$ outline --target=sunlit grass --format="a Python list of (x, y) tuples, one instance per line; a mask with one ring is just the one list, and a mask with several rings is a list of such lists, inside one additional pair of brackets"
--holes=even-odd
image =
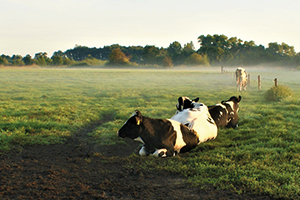
[[(229, 189), (239, 193), (248, 192), (258, 194), (267, 194), (273, 197), (295, 199), (299, 198), (300, 189), (300, 105), (299, 72), (286, 72), (282, 71), (269, 73), (263, 71), (262, 90), (258, 92), (255, 77), (259, 72), (253, 72), (251, 85), (246, 92), (236, 92), (235, 78), (230, 75), (220, 74), (218, 70), (196, 71), (175, 70), (119, 69), (21, 69), (0, 69), (0, 148), (2, 152), (21, 145), (48, 144), (58, 143), (69, 137), (81, 128), (98, 121), (103, 123), (88, 134), (93, 140), (102, 145), (111, 145), (126, 142), (117, 136), (117, 131), (137, 108), (143, 115), (156, 118), (171, 118), (174, 114), (178, 96), (200, 97), (200, 101), (208, 105), (212, 105), (235, 95), (242, 95), (239, 114), (240, 118), (239, 128), (233, 129), (220, 129), (216, 139), (199, 145), (189, 153), (166, 159), (156, 159), (151, 157), (143, 158), (132, 155), (124, 165), (131, 168), (144, 168), (148, 170), (161, 170), (184, 175), (192, 185), (199, 187), (212, 185), (220, 189)], [(275, 76), (283, 84), (289, 85), (295, 95), (279, 102), (267, 102), (264, 97), (266, 90), (273, 86)]]

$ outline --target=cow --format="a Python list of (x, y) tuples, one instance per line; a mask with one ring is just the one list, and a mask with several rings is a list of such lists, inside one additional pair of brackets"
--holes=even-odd
[(211, 117), (207, 106), (202, 103), (191, 102), (191, 106), (194, 108), (183, 109), (183, 110), (176, 113), (171, 119), (177, 121), (186, 125), (190, 129), (196, 131), (196, 133), (200, 143), (213, 139), (217, 137), (217, 127), (212, 117)]
[(179, 110), (176, 112), (179, 112), (183, 110), (184, 109), (188, 108), (192, 108), (194, 107), (193, 104), (194, 102), (198, 102), (199, 101), (199, 97), (196, 98), (192, 100), (189, 99), (189, 97), (183, 96), (184, 97), (179, 97), (178, 99), (178, 103), (176, 105), (177, 110)]
[(175, 156), (178, 153), (182, 153), (187, 152), (196, 147), (199, 142), (196, 131), (188, 129), (185, 125), (176, 121), (169, 119), (156, 119), (144, 116), (143, 117), (139, 110), (136, 110), (120, 129), (118, 132), (118, 136), (124, 138), (126, 137), (134, 140), (142, 142), (144, 144), (139, 151), (139, 156), (144, 156), (151, 155), (159, 157)]
[(239, 91), (241, 91), (246, 90), (247, 84), (247, 75), (248, 77), (246, 70), (243, 68), (240, 67), (236, 69), (235, 73), (236, 73), (237, 89)]
[[(218, 127), (225, 127), (230, 128), (230, 127), (234, 128), (238, 126), (237, 124), (239, 120), (238, 113), (239, 107), (239, 103), (241, 100), (241, 96), (237, 97), (233, 96), (231, 97), (227, 101), (223, 101), (219, 104), (208, 106), (208, 110), (210, 114), (217, 126)], [(181, 101), (182, 97), (178, 97), (178, 102), (176, 106), (177, 110), (177, 112), (180, 112), (179, 107), (182, 110), (190, 108), (195, 108), (199, 99), (199, 98), (193, 99), (195, 100), (191, 100), (187, 97), (184, 97), (184, 101)]]
[(240, 103), (242, 97), (241, 96), (235, 97), (237, 96), (232, 96), (226, 101), (222, 101), (220, 102), (222, 103), (211, 106), (208, 106), (209, 112), (211, 116), (215, 121), (215, 122), (219, 128), (220, 127), (234, 128), (238, 127), (239, 117), (238, 118), (239, 105), (239, 101)]

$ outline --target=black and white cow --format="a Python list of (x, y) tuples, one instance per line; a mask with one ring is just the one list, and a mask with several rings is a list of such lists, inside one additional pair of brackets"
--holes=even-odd
[(176, 106), (176, 107), (178, 111), (181, 111), (187, 108), (191, 108), (195, 107), (193, 105), (194, 102), (198, 102), (199, 101), (199, 97), (195, 98), (196, 99), (191, 100), (187, 97), (180, 97), (178, 98), (178, 102)]
[(237, 89), (239, 91), (241, 91), (246, 90), (247, 86), (247, 81), (248, 75), (245, 69), (240, 67), (236, 69), (235, 73), (236, 73)]
[(213, 139), (217, 137), (217, 127), (212, 117), (211, 117), (209, 112), (207, 106), (202, 103), (200, 103), (192, 102), (190, 106), (194, 107), (192, 108), (184, 109), (181, 111), (176, 113), (171, 119), (177, 121), (186, 125), (191, 130), (195, 130), (200, 143), (209, 140)]
[[(230, 128), (230, 127), (234, 128), (238, 126), (237, 124), (239, 120), (238, 113), (239, 107), (239, 103), (241, 99), (241, 96), (238, 97), (232, 96), (229, 100), (225, 101), (223, 101), (219, 104), (208, 106), (208, 111), (218, 127), (226, 127)], [(186, 109), (190, 108), (194, 108), (197, 104), (193, 101), (195, 100), (191, 100), (187, 97), (184, 97), (184, 101), (179, 101), (180, 97), (179, 96), (177, 105), (176, 105), (178, 112), (179, 110), (178, 108)], [(196, 100), (198, 99), (197, 97)]]
[(210, 114), (215, 121), (218, 127), (221, 127), (234, 128), (238, 126), (239, 118), (238, 114), (239, 108), (239, 101), (240, 103), (242, 97), (241, 96), (237, 97), (236, 96), (235, 96), (230, 97), (227, 101), (223, 101), (219, 104), (214, 105), (212, 106), (208, 106)]
[(130, 118), (126, 122), (121, 128), (118, 132), (118, 136), (123, 138), (127, 137), (143, 143), (145, 145), (140, 149), (139, 154), (142, 156), (151, 154), (160, 157), (173, 156), (177, 153), (182, 153), (187, 152), (197, 146), (199, 140), (194, 130), (191, 130), (181, 123), (170, 119), (155, 119), (147, 117), (141, 115), (140, 111), (136, 110)]

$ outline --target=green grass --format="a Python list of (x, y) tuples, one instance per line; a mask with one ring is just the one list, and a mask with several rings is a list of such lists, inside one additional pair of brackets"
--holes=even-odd
[[(242, 100), (240, 106), (240, 120), (239, 127), (235, 129), (220, 129), (216, 139), (199, 145), (189, 153), (179, 155), (171, 158), (161, 159), (131, 155), (123, 165), (130, 168), (144, 168), (148, 170), (160, 170), (185, 175), (192, 186), (203, 187), (212, 185), (219, 189), (229, 189), (239, 193), (248, 192), (258, 194), (266, 194), (274, 197), (295, 199), (299, 198), (300, 190), (300, 104), (299, 71), (250, 72), (252, 81), (246, 92), (236, 92), (235, 78), (230, 75), (219, 74), (219, 70), (208, 69), (199, 71), (195, 70), (154, 70), (140, 69), (136, 70), (124, 69), (65, 69), (20, 68), (16, 69), (2, 68), (0, 72), (0, 150), (4, 152), (19, 145), (50, 144), (61, 142), (81, 128), (102, 119), (103, 124), (95, 129), (90, 135), (98, 143), (108, 145), (125, 142), (115, 134), (135, 109), (139, 109), (143, 115), (156, 118), (170, 118), (175, 112), (175, 107), (178, 96), (200, 97), (200, 101), (208, 105), (214, 104), (227, 99), (231, 96), (242, 94)], [(264, 97), (266, 91), (273, 86), (275, 76), (281, 84), (287, 84), (295, 95), (279, 102), (267, 102)], [(258, 92), (255, 78), (259, 73), (262, 77), (262, 90)]]

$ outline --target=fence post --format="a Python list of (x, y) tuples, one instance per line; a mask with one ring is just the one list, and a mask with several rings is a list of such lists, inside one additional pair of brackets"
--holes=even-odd
[(261, 78), (259, 74), (258, 77), (258, 90), (261, 90)]
[(277, 78), (274, 79), (275, 83), (275, 87), (277, 87), (278, 83), (278, 82)]
[(221, 74), (223, 74), (224, 73), (223, 68), (223, 66), (221, 66)]
[(248, 79), (247, 83), (248, 81), (247, 85), (250, 86), (250, 74), (248, 74), (248, 78), (247, 81)]

